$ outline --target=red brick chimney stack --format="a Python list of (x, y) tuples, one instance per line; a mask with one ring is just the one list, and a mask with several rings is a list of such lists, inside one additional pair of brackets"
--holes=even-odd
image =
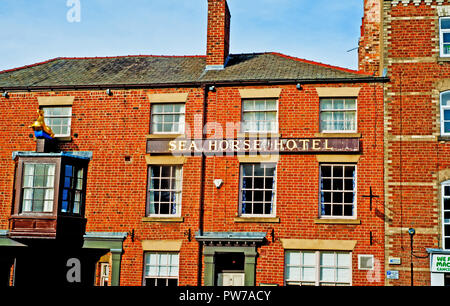
[(208, 0), (208, 17), (207, 42), (206, 69), (213, 70), (224, 69), (229, 53), (230, 27), (231, 14), (226, 0)]

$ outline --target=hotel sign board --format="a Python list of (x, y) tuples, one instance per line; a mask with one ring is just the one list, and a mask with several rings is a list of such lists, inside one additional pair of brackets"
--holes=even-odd
[(432, 272), (446, 273), (450, 273), (450, 254), (434, 254), (432, 255), (432, 259), (431, 268)]
[(258, 153), (263, 154), (286, 153), (358, 153), (360, 150), (359, 138), (319, 138), (315, 139), (311, 138), (302, 139), (294, 138), (285, 139), (273, 138), (267, 138), (263, 139), (226, 139), (222, 140), (212, 139), (193, 140), (189, 139), (147, 139), (147, 153), (152, 154), (166, 154), (197, 155), (235, 154)]

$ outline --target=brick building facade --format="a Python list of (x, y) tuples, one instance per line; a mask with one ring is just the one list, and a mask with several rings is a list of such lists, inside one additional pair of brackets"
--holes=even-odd
[[(447, 188), (449, 177), (446, 100), (449, 88), (448, 81), (447, 21), (450, 14), (448, 1), (409, 0), (405, 1), (374, 1), (366, 0), (365, 5), (366, 14), (363, 22), (362, 33), (368, 36), (361, 38), (360, 59), (360, 70), (373, 71), (378, 75), (387, 75), (391, 81), (385, 87), (384, 125), (385, 153), (385, 206), (386, 220), (385, 267), (391, 277), (387, 278), (386, 285), (449, 285), (448, 270), (443, 265), (449, 254), (448, 192)], [(415, 234), (411, 235), (408, 229), (415, 229)]]
[[(372, 73), (380, 62), (369, 47), (360, 59), (368, 64), (360, 72), (287, 56), (279, 53), (229, 54), (230, 13), (225, 0), (209, 0), (207, 56), (133, 56), (102, 58), (60, 58), (0, 73), (1, 107), (5, 119), (0, 124), (0, 243), (1, 253), (0, 270), (3, 283), (25, 286), (41, 281), (79, 285), (76, 271), (70, 274), (72, 268), (81, 267), (81, 285), (103, 284), (132, 286), (151, 285), (385, 285), (385, 198), (392, 203), (391, 190), (383, 178), (387, 167), (385, 136), (389, 134), (383, 107), (387, 78)], [(42, 148), (42, 140), (35, 140), (29, 125), (35, 120), (37, 108), (43, 110), (46, 122), (56, 135), (55, 149)], [(362, 29), (377, 23), (366, 19)], [(72, 275), (76, 282), (70, 283), (68, 275)]]

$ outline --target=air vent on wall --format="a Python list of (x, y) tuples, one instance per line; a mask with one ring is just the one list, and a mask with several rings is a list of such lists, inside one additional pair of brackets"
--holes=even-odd
[(358, 269), (361, 270), (373, 270), (374, 266), (374, 256), (372, 255), (359, 255), (358, 258)]

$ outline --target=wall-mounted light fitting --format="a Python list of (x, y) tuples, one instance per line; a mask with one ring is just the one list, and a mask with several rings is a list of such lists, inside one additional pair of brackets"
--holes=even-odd
[(112, 89), (107, 89), (106, 92), (107, 95), (112, 96), (113, 94), (111, 90)]
[(299, 82), (296, 86), (296, 87), (298, 90), (302, 90), (303, 89), (300, 83)]
[(223, 184), (223, 180), (221, 179), (216, 179), (215, 178), (214, 183), (217, 189), (221, 189), (220, 188)]
[(211, 86), (209, 87), (209, 91), (215, 92), (214, 91), (216, 90), (215, 86)]
[(9, 98), (9, 93), (6, 91), (2, 93), (2, 96), (5, 98)]

